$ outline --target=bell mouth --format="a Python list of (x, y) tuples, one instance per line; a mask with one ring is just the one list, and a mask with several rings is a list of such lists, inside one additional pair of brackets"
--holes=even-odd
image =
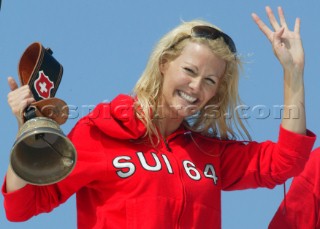
[(11, 166), (16, 175), (30, 184), (41, 185), (46, 185), (58, 182), (66, 177), (74, 168), (76, 161), (76, 150), (71, 142), (63, 133), (57, 123), (50, 119), (42, 117), (38, 117), (29, 120), (22, 126), (18, 134), (18, 137), (12, 148), (10, 159)]

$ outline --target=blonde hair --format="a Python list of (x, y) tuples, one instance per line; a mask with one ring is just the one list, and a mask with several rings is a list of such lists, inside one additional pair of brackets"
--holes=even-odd
[(155, 47), (151, 55), (144, 71), (135, 86), (134, 91), (137, 98), (135, 106), (137, 115), (144, 123), (146, 127), (148, 136), (152, 142), (153, 136), (157, 137), (159, 143), (160, 137), (155, 122), (155, 117), (157, 116), (162, 94), (162, 89), (163, 79), (160, 69), (160, 65), (165, 62), (170, 62), (180, 55), (187, 42), (195, 42), (205, 44), (211, 48), (212, 52), (227, 63), (225, 73), (220, 82), (217, 93), (196, 115), (191, 117), (191, 122), (187, 120), (183, 122), (186, 128), (204, 135), (216, 137), (222, 139), (235, 139), (239, 136), (252, 140), (241, 119), (237, 107), (242, 103), (238, 94), (239, 69), (242, 69), (242, 64), (239, 58), (229, 50), (222, 38), (212, 40), (210, 39), (195, 37), (191, 37), (191, 29), (197, 25), (206, 25), (221, 30), (210, 23), (200, 20), (192, 20), (194, 21), (184, 22), (164, 36)]

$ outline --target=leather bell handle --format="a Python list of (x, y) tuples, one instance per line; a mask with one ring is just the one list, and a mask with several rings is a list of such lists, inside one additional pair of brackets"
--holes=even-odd
[(26, 110), (24, 116), (25, 114), (25, 119), (28, 120), (35, 117), (46, 117), (51, 119), (55, 121), (60, 125), (64, 124), (67, 121), (69, 113), (69, 109), (67, 105), (63, 100), (56, 98), (48, 98), (48, 99), (37, 101), (32, 103)]

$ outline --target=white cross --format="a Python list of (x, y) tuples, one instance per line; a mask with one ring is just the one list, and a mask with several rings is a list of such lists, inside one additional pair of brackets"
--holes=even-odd
[(39, 83), (41, 93), (46, 92), (48, 91), (46, 87), (47, 85), (44, 81), (43, 83)]

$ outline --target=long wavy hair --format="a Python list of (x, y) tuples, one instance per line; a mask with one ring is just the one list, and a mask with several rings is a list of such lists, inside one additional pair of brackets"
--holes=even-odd
[(197, 25), (205, 25), (213, 27), (221, 31), (220, 29), (208, 22), (200, 20), (195, 20), (187, 22), (183, 22), (177, 27), (162, 37), (152, 52), (148, 61), (145, 69), (134, 88), (134, 92), (137, 99), (135, 104), (137, 116), (143, 121), (147, 130), (147, 134), (151, 140), (156, 136), (158, 143), (160, 139), (155, 120), (157, 116), (162, 96), (163, 77), (160, 70), (160, 64), (172, 61), (178, 57), (188, 42), (195, 42), (207, 45), (216, 56), (226, 61), (226, 68), (224, 76), (221, 78), (217, 93), (201, 110), (194, 115), (186, 119), (183, 123), (189, 130), (197, 132), (207, 136), (211, 136), (225, 140), (230, 139), (237, 139), (240, 135), (243, 139), (252, 140), (241, 118), (237, 107), (242, 104), (238, 92), (239, 71), (242, 69), (242, 63), (240, 57), (231, 52), (222, 38), (214, 39), (215, 40), (191, 36), (191, 29)]

